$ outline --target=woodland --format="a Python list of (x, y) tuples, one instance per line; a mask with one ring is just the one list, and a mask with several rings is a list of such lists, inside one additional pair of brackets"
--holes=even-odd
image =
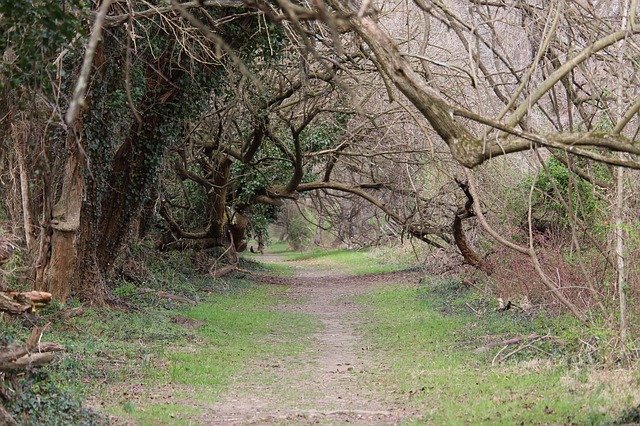
[[(64, 380), (59, 365), (74, 359), (72, 346), (41, 341), (50, 328), (63, 340), (58, 324), (87, 313), (163, 308), (140, 307), (142, 294), (173, 303), (191, 305), (195, 296), (167, 286), (154, 287), (150, 278), (159, 258), (215, 283), (255, 274), (250, 270), (272, 244), (282, 240), (293, 250), (385, 251), (387, 260), (409, 256), (410, 269), (426, 277), (454, 279), (495, 305), (490, 311), (568, 319), (578, 337), (562, 354), (611, 370), (622, 368), (636, 378), (640, 336), (640, 199), (637, 195), (640, 164), (640, 29), (637, 0), (408, 0), (404, 1), (340, 0), (45, 0), (0, 1), (0, 424), (48, 424), (41, 419), (21, 417), (16, 395), (32, 387), (39, 370), (57, 371), (53, 381)], [(549, 334), (518, 337), (505, 345), (554, 340)], [(493, 361), (512, 361), (497, 354)]]

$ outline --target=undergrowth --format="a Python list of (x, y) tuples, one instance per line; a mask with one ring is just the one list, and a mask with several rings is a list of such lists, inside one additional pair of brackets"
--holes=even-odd
[[(83, 309), (80, 315), (66, 318), (61, 314), (76, 305), (73, 301), (64, 307), (54, 304), (34, 316), (22, 318), (7, 318), (0, 333), (0, 343), (24, 341), (32, 325), (51, 323), (42, 340), (62, 343), (67, 350), (50, 365), (23, 376), (9, 386), (17, 394), (5, 407), (23, 424), (86, 425), (107, 423), (108, 417), (82, 407), (82, 401), (89, 396), (97, 411), (130, 418), (141, 424), (179, 424), (199, 415), (200, 410), (191, 403), (196, 400), (211, 403), (228, 384), (232, 376), (254, 359), (265, 357), (284, 357), (302, 350), (302, 343), (285, 345), (273, 339), (270, 333), (277, 329), (289, 336), (296, 334), (290, 341), (305, 342), (301, 336), (312, 331), (316, 325), (304, 315), (277, 312), (273, 309), (283, 288), (275, 286), (259, 286), (243, 278), (214, 279), (198, 270), (191, 252), (150, 253), (142, 253), (144, 271), (134, 283), (123, 278), (113, 284), (114, 304), (108, 307)], [(148, 389), (172, 388), (175, 384), (180, 390), (159, 401), (148, 396)], [(244, 259), (242, 268), (255, 269), (256, 265)], [(181, 297), (177, 299), (164, 297), (166, 293)], [(189, 306), (187, 299), (198, 303)]]
[[(368, 319), (362, 331), (373, 344), (373, 350), (388, 369), (383, 386), (391, 387), (423, 414), (423, 422), (435, 424), (603, 424), (614, 421), (622, 410), (639, 402), (640, 376), (630, 372), (625, 375), (606, 375), (579, 355), (581, 342), (591, 333), (569, 316), (552, 317), (543, 312), (527, 313), (516, 310), (497, 312), (494, 301), (454, 280), (446, 279), (428, 279), (419, 288), (389, 287), (360, 298), (360, 302), (374, 307), (366, 313)], [(519, 345), (502, 345), (498, 343), (515, 336), (529, 336), (535, 333), (541, 338)]]

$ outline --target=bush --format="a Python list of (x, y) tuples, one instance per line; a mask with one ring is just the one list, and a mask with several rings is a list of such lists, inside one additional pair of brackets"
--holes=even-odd
[(293, 249), (298, 251), (302, 250), (309, 245), (313, 234), (313, 232), (307, 221), (300, 215), (296, 215), (291, 218), (287, 231), (289, 243)]
[[(572, 172), (562, 163), (553, 156), (546, 163), (544, 167), (532, 183), (532, 178), (526, 179), (523, 183), (523, 191), (528, 192), (533, 182), (535, 190), (533, 196), (533, 225), (540, 233), (549, 230), (558, 232), (568, 228), (573, 217), (590, 224), (594, 228), (601, 222), (601, 214), (605, 206), (602, 195), (603, 190), (574, 174), (575, 179), (571, 179)], [(596, 178), (607, 181), (611, 176), (607, 169), (602, 166), (595, 170)], [(572, 211), (567, 210), (568, 205), (572, 206)]]

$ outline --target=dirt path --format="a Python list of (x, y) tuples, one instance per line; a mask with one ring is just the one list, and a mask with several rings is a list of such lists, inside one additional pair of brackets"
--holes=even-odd
[[(202, 424), (308, 424), (312, 423), (333, 424), (395, 424), (415, 417), (415, 413), (400, 406), (381, 384), (380, 370), (384, 368), (371, 357), (366, 342), (357, 331), (362, 319), (362, 306), (352, 301), (353, 296), (365, 293), (384, 283), (407, 281), (410, 274), (393, 274), (359, 277), (349, 276), (339, 271), (323, 269), (308, 263), (293, 277), (265, 279), (290, 285), (287, 298), (279, 308), (287, 311), (306, 313), (317, 319), (322, 326), (310, 339), (308, 348), (301, 357), (274, 363), (267, 360), (249, 367), (232, 385), (216, 404), (201, 417)], [(264, 260), (277, 261), (275, 256)]]

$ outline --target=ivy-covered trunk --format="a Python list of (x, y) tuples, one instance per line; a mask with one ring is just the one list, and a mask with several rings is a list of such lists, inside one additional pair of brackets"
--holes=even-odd
[(50, 221), (51, 239), (43, 251), (45, 255), (37, 269), (36, 280), (38, 289), (52, 292), (55, 298), (63, 302), (72, 294), (87, 302), (101, 304), (105, 302), (107, 294), (107, 282), (123, 246), (138, 219), (151, 188), (155, 183), (159, 165), (166, 145), (177, 138), (181, 132), (183, 121), (178, 113), (180, 103), (175, 100), (180, 91), (183, 72), (175, 67), (168, 54), (149, 62), (144, 72), (142, 100), (137, 107), (141, 121), (134, 120), (122, 98), (122, 67), (118, 64), (120, 53), (116, 41), (107, 37), (96, 53), (93, 87), (87, 102), (82, 128), (76, 128), (74, 134), (79, 135), (83, 153), (71, 133), (67, 145), (68, 158), (64, 172), (62, 189)]
[[(54, 213), (48, 214), (42, 239), (41, 257), (36, 268), (40, 289), (52, 291), (61, 302), (72, 294), (85, 301), (100, 304), (107, 299), (107, 284), (113, 273), (125, 244), (139, 226), (140, 218), (150, 194), (157, 184), (159, 168), (167, 147), (184, 140), (186, 122), (209, 106), (211, 90), (221, 82), (226, 69), (217, 63), (213, 65), (191, 61), (178, 46), (174, 33), (165, 32), (164, 27), (151, 25), (148, 29), (150, 43), (137, 44), (134, 55), (129, 33), (125, 28), (115, 27), (106, 32), (96, 50), (80, 128), (71, 129), (73, 139), (67, 142), (67, 166), (64, 171), (56, 170), (57, 181), (64, 182)], [(213, 220), (206, 230), (208, 240), (227, 240), (226, 202), (230, 160), (220, 159), (210, 206)], [(72, 75), (78, 59), (66, 56), (67, 75)], [(239, 28), (230, 26), (228, 30), (234, 34)], [(64, 90), (73, 93), (71, 85)]]
[(162, 66), (163, 57), (157, 63), (149, 66), (145, 99), (139, 110), (143, 111), (140, 122), (135, 121), (121, 146), (116, 151), (112, 165), (112, 170), (107, 191), (102, 200), (102, 212), (99, 223), (100, 237), (97, 250), (100, 268), (106, 275), (110, 274), (120, 253), (124, 240), (129, 236), (134, 224), (138, 220), (152, 187), (156, 182), (158, 168), (162, 161), (164, 149), (172, 137), (174, 132), (179, 131), (181, 124), (167, 118), (177, 115), (179, 103), (173, 103), (178, 93), (182, 72)]

